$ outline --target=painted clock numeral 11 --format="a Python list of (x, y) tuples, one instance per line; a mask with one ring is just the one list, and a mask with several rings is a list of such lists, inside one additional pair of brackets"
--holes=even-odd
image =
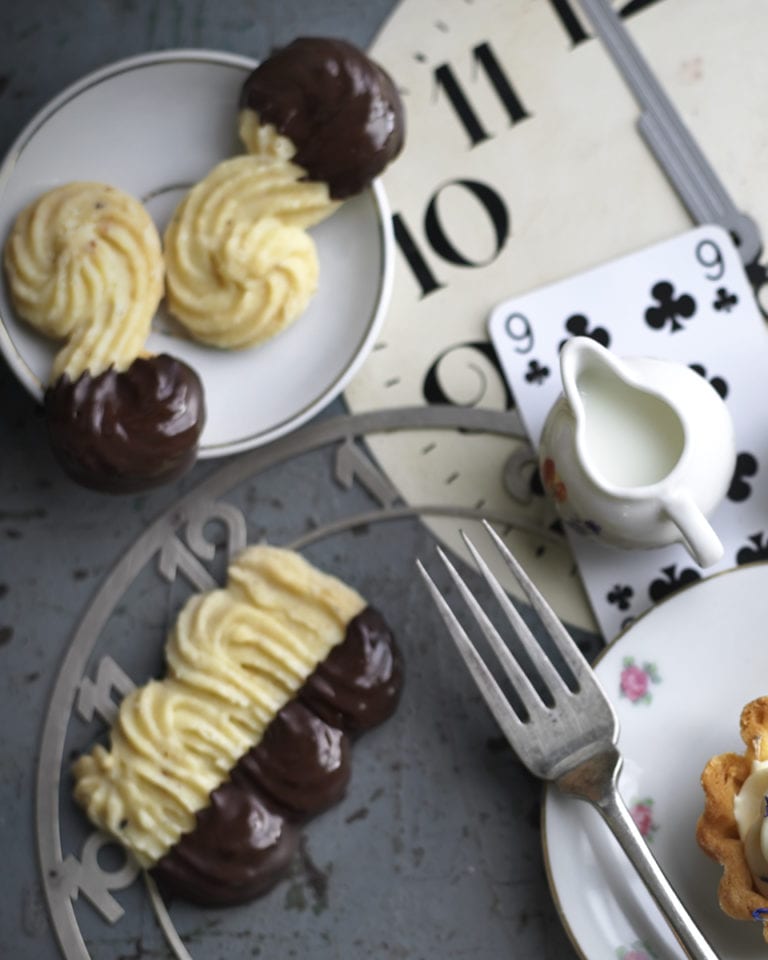
[[(528, 113), (519, 98), (488, 42), (483, 42), (472, 49), (472, 59), (480, 67), (487, 78), (509, 117), (511, 125), (528, 117)], [(460, 122), (464, 127), (470, 139), (472, 147), (490, 138), (491, 134), (486, 131), (458, 81), (450, 64), (443, 64), (435, 69), (434, 76), (438, 87), (443, 89)]]
[[(424, 220), (424, 233), (431, 250), (449, 264), (465, 267), (478, 267), (487, 265), (495, 260), (503, 247), (509, 232), (509, 213), (506, 203), (497, 190), (482, 181), (458, 178), (442, 184), (434, 191), (427, 204)], [(488, 255), (481, 259), (470, 259), (447, 234), (440, 217), (439, 206), (441, 197), (448, 192), (457, 189), (464, 190), (474, 197), (489, 219), (493, 233), (493, 245)], [(492, 134), (488, 133), (450, 64), (444, 63), (434, 69), (434, 78), (438, 88), (443, 91), (456, 117), (468, 135), (470, 148), (491, 138)], [(483, 41), (472, 49), (472, 58), (480, 68), (505, 110), (512, 124), (522, 121), (529, 116), (490, 44)], [(395, 238), (419, 285), (422, 298), (446, 285), (438, 279), (401, 214), (395, 213), (392, 218)]]

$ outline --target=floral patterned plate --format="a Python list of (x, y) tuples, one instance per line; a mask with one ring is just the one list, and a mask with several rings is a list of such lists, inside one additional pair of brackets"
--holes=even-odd
[[(616, 708), (621, 726), (620, 747), (626, 760), (619, 785), (623, 796), (668, 877), (722, 960), (756, 960), (766, 954), (760, 926), (728, 919), (718, 908), (717, 889), (721, 869), (701, 852), (695, 841), (696, 822), (704, 803), (698, 778), (710, 756), (727, 751), (742, 752), (738, 720), (743, 704), (768, 692), (768, 645), (765, 641), (768, 585), (768, 565), (754, 564), (720, 574), (681, 590), (640, 618), (605, 651), (595, 669)], [(584, 802), (565, 798), (553, 788), (546, 789), (543, 840), (550, 884), (558, 910), (577, 951), (588, 960), (641, 960), (685, 957), (600, 816)]]

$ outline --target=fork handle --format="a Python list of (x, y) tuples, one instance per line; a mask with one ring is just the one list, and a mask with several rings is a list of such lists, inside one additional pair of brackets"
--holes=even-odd
[(586, 800), (596, 807), (616, 838), (659, 908), (687, 956), (693, 960), (720, 960), (694, 922), (651, 852), (618, 791), (617, 782), (622, 760), (616, 747), (589, 759), (558, 779), (557, 784), (562, 791)]

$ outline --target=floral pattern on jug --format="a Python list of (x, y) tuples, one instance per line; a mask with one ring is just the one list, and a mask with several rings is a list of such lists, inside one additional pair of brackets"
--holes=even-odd
[(616, 951), (616, 956), (621, 960), (656, 960), (657, 956), (644, 942), (637, 940), (632, 943), (628, 946), (620, 946)]
[(653, 808), (654, 801), (650, 796), (645, 798), (635, 801), (630, 808), (631, 815), (643, 838), (650, 843), (658, 829), (658, 824), (654, 821)]
[(622, 662), (622, 669), (619, 680), (620, 696), (629, 700), (634, 704), (647, 704), (652, 701), (651, 686), (660, 683), (661, 679), (656, 664), (648, 662), (638, 665), (632, 657), (625, 657)]
[(542, 482), (546, 490), (553, 498), (558, 503), (563, 503), (567, 501), (567, 489), (557, 472), (555, 461), (550, 457), (546, 457), (542, 463)]
[(545, 457), (541, 463), (541, 479), (546, 492), (554, 499), (558, 506), (563, 523), (570, 529), (583, 536), (599, 536), (601, 529), (599, 525), (591, 519), (581, 517), (574, 512), (572, 504), (568, 504), (568, 492), (567, 487), (558, 473), (555, 461), (550, 457)]

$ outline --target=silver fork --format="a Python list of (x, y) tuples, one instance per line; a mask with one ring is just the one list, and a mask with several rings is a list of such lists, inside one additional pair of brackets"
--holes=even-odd
[(689, 915), (649, 849), (619, 793), (616, 781), (623, 761), (616, 745), (619, 727), (615, 712), (593, 671), (549, 605), (490, 525), (483, 523), (507, 565), (527, 597), (575, 680), (575, 689), (570, 688), (547, 655), (472, 542), (462, 531), (462, 535), (479, 569), (499, 603), (548, 692), (552, 705), (545, 703), (531, 681), (453, 565), (438, 547), (438, 553), (512, 684), (528, 716), (520, 718), (421, 562), (416, 563), (457, 647), (501, 729), (523, 763), (536, 777), (553, 782), (564, 792), (594, 804), (611, 829), (668, 922), (686, 955), (694, 960), (717, 960), (717, 956)]

